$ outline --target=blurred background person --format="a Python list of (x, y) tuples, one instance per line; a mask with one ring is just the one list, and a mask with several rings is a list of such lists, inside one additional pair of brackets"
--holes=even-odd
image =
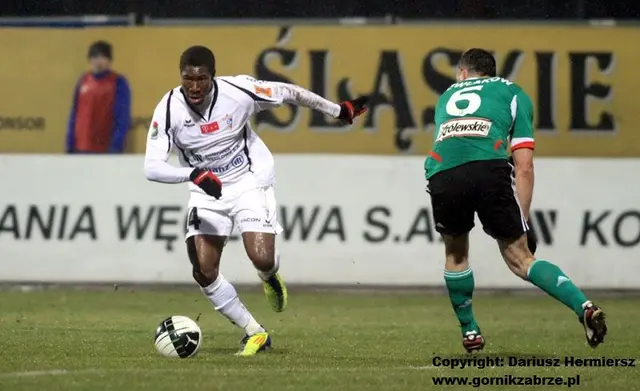
[(129, 84), (125, 77), (111, 69), (111, 64), (113, 57), (112, 45), (104, 41), (97, 41), (89, 47), (88, 56), (90, 70), (81, 76), (75, 88), (67, 134), (66, 153), (123, 153), (127, 134), (131, 126), (131, 94)]

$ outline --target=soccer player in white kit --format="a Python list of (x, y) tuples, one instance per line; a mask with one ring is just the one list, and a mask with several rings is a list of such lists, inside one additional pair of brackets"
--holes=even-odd
[[(180, 58), (182, 85), (171, 90), (160, 100), (154, 112), (148, 135), (144, 165), (145, 176), (151, 181), (172, 184), (189, 182), (190, 196), (188, 207), (188, 231), (186, 235), (187, 252), (193, 268), (193, 277), (215, 309), (245, 332), (238, 355), (253, 356), (271, 346), (270, 334), (254, 318), (238, 298), (236, 290), (218, 271), (222, 252), (235, 223), (241, 233), (246, 253), (257, 270), (270, 305), (276, 313), (284, 310), (287, 302), (287, 289), (279, 273), (279, 254), (275, 246), (275, 236), (282, 231), (277, 219), (274, 189), (275, 177), (273, 156), (264, 143), (252, 129), (249, 120), (255, 113), (290, 103), (310, 108), (351, 124), (353, 119), (366, 111), (367, 96), (337, 104), (327, 100), (301, 87), (291, 84), (256, 80), (249, 76), (215, 77), (215, 58), (211, 50), (202, 46), (194, 46), (187, 49)], [(177, 152), (180, 168), (167, 162), (172, 152)]]

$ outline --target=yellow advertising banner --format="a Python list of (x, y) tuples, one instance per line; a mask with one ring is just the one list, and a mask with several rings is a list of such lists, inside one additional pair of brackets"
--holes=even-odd
[(454, 81), (456, 64), (464, 50), (470, 47), (481, 47), (493, 52), (497, 58), (499, 74), (520, 84), (531, 96), (536, 108), (537, 156), (602, 156), (621, 157), (640, 156), (640, 112), (636, 95), (640, 89), (640, 45), (640, 29), (554, 26), (527, 27), (484, 25), (426, 25), (422, 26), (296, 27), (153, 27), (68, 30), (52, 29), (3, 29), (0, 39), (3, 55), (0, 59), (2, 95), (0, 107), (0, 152), (59, 153), (64, 151), (66, 129), (74, 85), (86, 67), (86, 51), (91, 42), (103, 38), (114, 45), (114, 68), (128, 78), (132, 89), (134, 126), (128, 139), (129, 152), (143, 153), (149, 117), (163, 94), (179, 83), (179, 56), (186, 47), (195, 44), (207, 45), (215, 52), (219, 75), (249, 74), (257, 78), (295, 83), (335, 101), (366, 94), (373, 95), (370, 111), (352, 126), (345, 127), (310, 110), (287, 106), (261, 114), (253, 120), (257, 130), (275, 153), (425, 154), (431, 147), (433, 112), (438, 96)]

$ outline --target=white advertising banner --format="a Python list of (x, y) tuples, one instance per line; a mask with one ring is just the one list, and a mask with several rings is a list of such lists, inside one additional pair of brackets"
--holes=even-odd
[[(142, 174), (142, 156), (67, 156), (5, 155), (0, 158), (0, 281), (82, 282), (191, 282), (191, 268), (183, 242), (188, 192), (185, 184), (169, 185), (148, 182)], [(349, 156), (341, 155), (284, 155), (276, 157), (279, 221), (286, 231), (279, 237), (278, 246), (282, 255), (281, 273), (287, 282), (303, 284), (442, 285), (444, 250), (433, 225), (420, 157)], [(640, 184), (635, 178), (640, 170), (640, 159), (601, 160), (597, 159), (541, 159), (536, 159), (536, 176), (532, 220), (540, 241), (537, 256), (555, 262), (580, 286), (594, 288), (640, 288)], [(524, 287), (529, 286), (510, 273), (502, 261), (497, 247), (477, 223), (471, 237), (470, 259), (478, 287)], [(239, 242), (235, 237), (224, 250), (221, 270), (230, 281), (245, 283), (257, 283), (257, 277)]]

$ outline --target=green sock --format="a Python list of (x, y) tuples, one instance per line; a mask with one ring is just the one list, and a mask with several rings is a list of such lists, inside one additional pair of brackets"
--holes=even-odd
[(573, 283), (562, 271), (559, 267), (545, 260), (536, 260), (530, 267), (528, 274), (529, 281), (557, 300), (569, 307), (580, 317), (582, 316), (584, 311), (583, 304), (588, 301), (583, 292), (577, 287)]
[(460, 324), (463, 333), (474, 330), (480, 333), (480, 330), (474, 317), (472, 306), (472, 298), (475, 284), (472, 270), (468, 268), (462, 272), (444, 271), (444, 277), (452, 306)]

